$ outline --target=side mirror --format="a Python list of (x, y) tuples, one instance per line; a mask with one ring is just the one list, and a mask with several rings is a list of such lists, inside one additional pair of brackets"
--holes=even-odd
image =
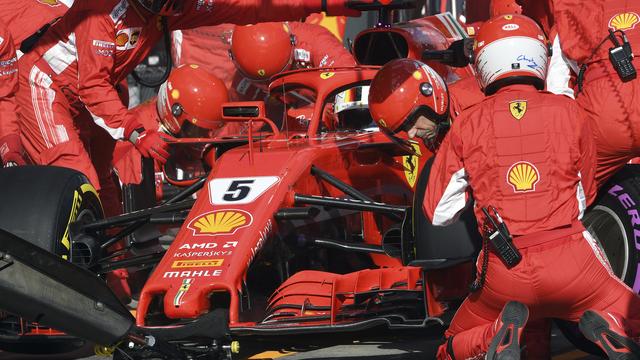
[(422, 61), (430, 60), (434, 60), (453, 67), (464, 67), (473, 62), (473, 44), (474, 40), (470, 38), (466, 38), (464, 39), (456, 40), (449, 46), (447, 50), (427, 50), (422, 53)]

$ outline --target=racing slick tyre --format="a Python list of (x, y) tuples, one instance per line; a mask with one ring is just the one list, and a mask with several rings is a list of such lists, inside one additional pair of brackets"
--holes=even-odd
[[(4, 206), (0, 206), (0, 228), (10, 232), (25, 240), (65, 259), (70, 259), (83, 249), (73, 249), (69, 233), (69, 227), (72, 222), (97, 220), (103, 217), (102, 207), (96, 191), (83, 174), (70, 169), (48, 166), (24, 166), (0, 169), (0, 200)], [(12, 352), (29, 353), (63, 353), (72, 351), (84, 346), (85, 342), (48, 328), (28, 323), (17, 317), (4, 315), (0, 320), (0, 350)]]
[[(582, 221), (586, 229), (592, 234), (608, 261), (615, 275), (621, 279), (637, 293), (640, 291), (640, 164), (628, 164), (615, 174), (599, 191), (598, 197), (584, 215)], [(556, 321), (557, 325), (567, 338), (571, 342), (579, 349), (595, 355), (605, 356), (599, 348), (582, 336), (576, 324), (560, 321)]]
[(598, 197), (586, 213), (582, 221), (586, 228), (593, 236), (603, 251), (615, 275), (621, 279), (637, 293), (640, 291), (640, 251), (636, 246), (640, 247), (640, 165), (630, 164), (624, 167), (613, 176), (599, 191)]

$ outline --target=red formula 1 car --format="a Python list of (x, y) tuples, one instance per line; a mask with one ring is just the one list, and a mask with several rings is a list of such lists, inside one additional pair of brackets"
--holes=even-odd
[[(246, 335), (277, 335), (364, 330), (372, 327), (417, 328), (444, 323), (465, 295), (473, 274), (473, 251), (454, 258), (415, 258), (412, 223), (425, 220), (411, 210), (417, 177), (430, 153), (419, 144), (394, 143), (371, 126), (371, 118), (353, 113), (341, 120), (332, 111), (336, 95), (367, 85), (379, 67), (366, 67), (299, 70), (273, 78), (270, 88), (270, 120), (263, 102), (229, 103), (223, 106), (224, 119), (237, 127), (241, 134), (231, 139), (182, 139), (175, 147), (193, 147), (204, 142), (208, 144), (203, 158), (209, 174), (197, 179), (174, 178), (181, 171), (165, 171), (172, 182), (181, 181), (186, 187), (159, 206), (133, 211), (114, 218), (100, 219), (99, 203), (89, 185), (78, 180), (78, 173), (56, 168), (18, 168), (5, 171), (12, 185), (28, 173), (69, 180), (63, 185), (49, 184), (49, 192), (72, 194), (70, 213), (71, 225), (63, 235), (58, 254), (94, 272), (104, 274), (119, 268), (128, 268), (131, 284), (152, 265), (153, 273), (143, 275), (134, 324), (123, 333), (104, 334), (106, 321), (98, 314), (72, 313), (65, 323), (83, 324), (80, 331), (56, 322), (45, 309), (39, 321), (104, 344), (129, 335), (142, 340), (124, 351), (135, 358), (186, 356), (225, 356), (233, 341)], [(143, 225), (183, 223), (165, 251), (142, 234), (129, 239), (125, 248), (109, 251), (112, 243)], [(13, 302), (2, 306), (31, 320), (35, 319)], [(227, 148), (221, 155), (214, 147)], [(61, 261), (55, 267), (72, 266)], [(162, 341), (162, 348), (150, 343)], [(21, 254), (5, 251), (17, 258)], [(366, 108), (353, 111), (369, 112)]]
[[(281, 74), (271, 81), (268, 101), (227, 104), (222, 109), (231, 136), (202, 139), (180, 139), (173, 145), (174, 157), (165, 169), (166, 180), (173, 185), (158, 203), (153, 166), (146, 166), (143, 185), (124, 188), (125, 215), (104, 219), (98, 196), (82, 175), (67, 169), (47, 167), (8, 168), (0, 170), (0, 195), (5, 205), (0, 211), (0, 238), (0, 307), (23, 318), (5, 314), (0, 322), (0, 346), (13, 351), (33, 350), (31, 344), (56, 338), (59, 344), (70, 344), (68, 335), (41, 332), (40, 323), (100, 344), (113, 345), (114, 357), (122, 359), (229, 359), (237, 349), (237, 341), (248, 336), (280, 336), (284, 344), (290, 335), (358, 331), (372, 328), (415, 329), (447, 324), (475, 276), (473, 263), (480, 243), (472, 213), (451, 227), (432, 229), (420, 210), (431, 154), (421, 143), (395, 142), (373, 128), (365, 106), (344, 107), (344, 93), (362, 94), (379, 67), (364, 65), (358, 67), (301, 70)], [(357, 38), (353, 51), (361, 64), (404, 56), (437, 58), (451, 65), (459, 65), (467, 40), (450, 16), (442, 15), (394, 27), (369, 30)], [(439, 68), (450, 81), (470, 74), (468, 69)], [(121, 302), (136, 298), (135, 316)]]

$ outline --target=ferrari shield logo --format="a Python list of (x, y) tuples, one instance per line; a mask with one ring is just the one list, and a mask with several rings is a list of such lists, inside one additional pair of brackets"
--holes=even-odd
[(328, 79), (334, 76), (335, 74), (335, 72), (324, 72), (320, 74), (320, 78), (324, 80)]
[(174, 306), (178, 307), (182, 304), (182, 299), (187, 292), (189, 291), (190, 287), (194, 280), (195, 279), (188, 278), (187, 279), (183, 279), (182, 284), (179, 289), (174, 298)]
[(411, 142), (411, 144), (414, 149), (416, 154), (414, 155), (403, 156), (403, 163), (405, 176), (410, 186), (414, 187), (416, 181), (419, 174), (419, 158), (421, 155), (420, 148), (419, 144), (415, 142)]
[(519, 120), (523, 118), (527, 110), (527, 101), (525, 100), (514, 100), (516, 101), (511, 101), (509, 104), (509, 109), (511, 113), (512, 116), (517, 120)]

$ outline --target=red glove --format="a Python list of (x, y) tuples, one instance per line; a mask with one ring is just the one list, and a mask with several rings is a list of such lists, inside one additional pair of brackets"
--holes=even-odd
[(17, 134), (10, 134), (5, 136), (0, 139), (0, 155), (4, 167), (19, 166), (26, 165), (24, 150), (21, 143), (20, 136)]
[(169, 157), (168, 148), (168, 142), (176, 139), (167, 134), (158, 132), (157, 130), (146, 130), (143, 128), (134, 130), (130, 136), (130, 140), (143, 157), (154, 158), (159, 164), (164, 164)]

